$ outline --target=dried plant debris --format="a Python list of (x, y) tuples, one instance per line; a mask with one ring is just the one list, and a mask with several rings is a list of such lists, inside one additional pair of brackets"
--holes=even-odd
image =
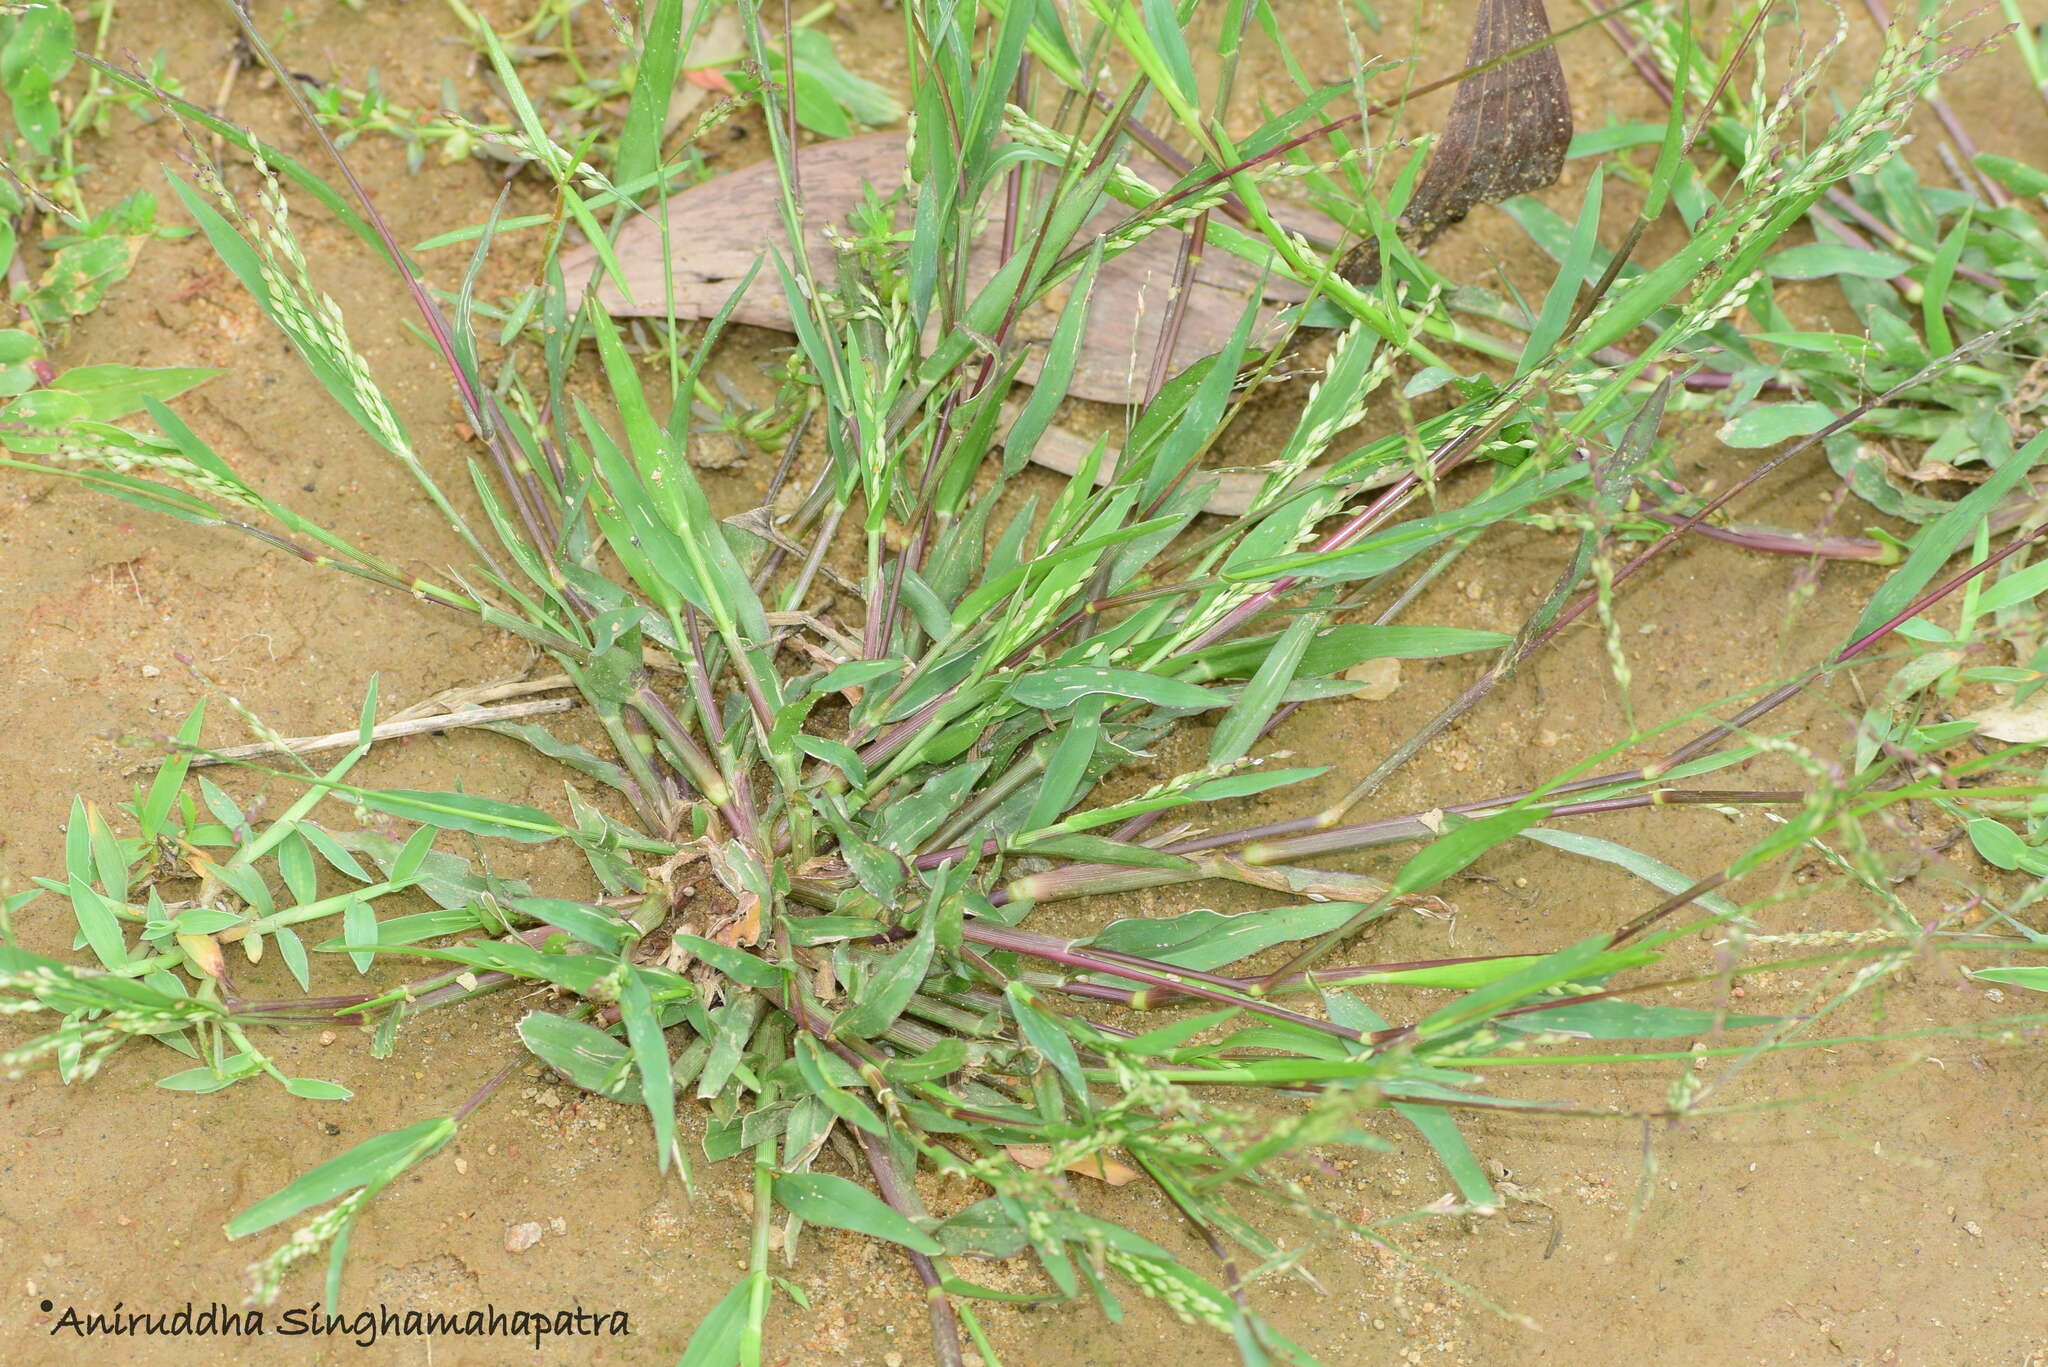
[[(1397, 221), (1402, 238), (1414, 249), (1423, 249), (1476, 206), (1548, 187), (1558, 180), (1574, 129), (1562, 66), (1553, 45), (1541, 47), (1465, 80), (1458, 85), (1446, 123), (1413, 195)], [(1550, 37), (1551, 29), (1541, 0), (1482, 0), (1467, 55), (1467, 67), (1476, 67), (1523, 46)], [(1355, 247), (1338, 269), (1348, 279), (1363, 286), (1375, 283), (1380, 274), (1378, 243), (1368, 242)]]
[[(664, 316), (704, 320), (715, 316), (751, 271), (754, 276), (731, 314), (733, 321), (788, 332), (794, 327), (779, 277), (772, 268), (756, 269), (767, 247), (788, 254), (775, 164), (763, 162), (683, 191), (621, 232), (614, 247), (626, 289), (607, 277), (598, 283), (597, 298), (613, 316)], [(1109, 403), (1138, 403), (1162, 333), (1178, 252), (1178, 235), (1156, 232), (1104, 262), (1093, 288), (1093, 303), (1067, 394)], [(886, 201), (905, 185), (906, 133), (891, 130), (800, 147), (795, 158), (803, 189), (807, 253), (814, 263), (831, 262), (863, 203)], [(1170, 370), (1174, 372), (1223, 349), (1251, 299), (1259, 298), (1259, 315), (1251, 340), (1253, 347), (1278, 346), (1290, 332), (1281, 311), (1307, 297), (1304, 288), (1221, 250), (1206, 252), (1196, 273)], [(1021, 378), (1035, 380), (1061, 299), (1041, 300), (1019, 319), (1018, 332), (1029, 347)], [(997, 202), (969, 257), (969, 282), (976, 289), (993, 277), (1002, 260), (1004, 206)], [(1310, 237), (1335, 241), (1342, 229), (1313, 210), (1291, 208), (1282, 217), (1289, 227)], [(594, 252), (587, 248), (562, 257), (574, 301), (600, 271)], [(1129, 169), (1156, 185), (1172, 185), (1177, 176), (1140, 155), (1131, 156)], [(1110, 205), (1085, 230), (1099, 233), (1114, 226), (1122, 215)]]

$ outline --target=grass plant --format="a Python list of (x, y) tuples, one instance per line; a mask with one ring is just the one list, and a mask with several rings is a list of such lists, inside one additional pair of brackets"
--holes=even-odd
[[(1540, 299), (1492, 300), (1439, 274), (1393, 230), (1418, 163), (1344, 108), (1353, 87), (1304, 85), (1250, 128), (1232, 120), (1243, 45), (1286, 40), (1267, 5), (904, 0), (913, 193), (820, 260), (804, 244), (800, 139), (866, 93), (835, 78), (789, 14), (740, 0), (744, 88), (774, 149), (791, 252), (764, 257), (796, 316), (787, 447), (762, 513), (720, 520), (691, 463), (694, 406), (726, 321), (645, 354), (561, 267), (572, 229), (603, 246), (695, 163), (663, 136), (668, 95), (713, 4), (649, 0), (611, 153), (559, 143), (499, 34), (467, 20), (516, 117), (502, 133), (553, 195), (553, 213), (457, 233), (470, 257), (441, 287), (382, 220), (334, 141), (333, 180), (131, 72), (91, 70), (190, 124), (195, 163), (171, 179), (177, 201), (329, 394), (462, 539), (470, 561), (424, 573), (318, 526), (233, 469), (171, 405), (201, 374), (55, 375), (0, 415), (11, 467), (79, 481), (161, 514), (231, 530), (530, 642), (573, 686), (604, 740), (595, 750), (527, 724), (507, 732), (606, 792), (550, 811), (478, 792), (370, 788), (351, 777), (378, 734), (373, 684), (353, 744), (273, 820), (256, 821), (191, 764), (209, 754), (195, 711), (163, 768), (120, 812), (75, 807), (62, 871), (4, 904), (11, 919), (44, 893), (69, 907), (91, 967), (0, 946), (8, 1005), (58, 1023), (6, 1057), (81, 1080), (139, 1036), (185, 1055), (163, 1086), (202, 1092), (264, 1077), (317, 1102), (346, 1092), (278, 1069), (253, 1026), (362, 1023), (379, 1055), (405, 1049), (405, 1021), (517, 984), (548, 984), (567, 1005), (520, 1019), (517, 1045), (588, 1091), (648, 1110), (654, 1161), (690, 1180), (682, 1112), (700, 1110), (703, 1156), (752, 1168), (751, 1267), (682, 1351), (690, 1367), (761, 1362), (764, 1329), (804, 1226), (852, 1230), (898, 1247), (926, 1288), (937, 1360), (997, 1359), (974, 1306), (1020, 1296), (976, 1280), (978, 1259), (1030, 1258), (1047, 1299), (1141, 1293), (1230, 1339), (1248, 1364), (1313, 1360), (1258, 1314), (1259, 1281), (1302, 1268), (1276, 1221), (1331, 1237), (1351, 1227), (1288, 1175), (1306, 1153), (1386, 1145), (1369, 1122), (1391, 1109), (1430, 1143), (1467, 1211), (1500, 1204), (1457, 1124), (1467, 1109), (1560, 1110), (1482, 1085), (1497, 1070), (1671, 1058), (1673, 1089), (1639, 1113), (1670, 1119), (1709, 1108), (1695, 1037), (1745, 1058), (1813, 1043), (1830, 1012), (1931, 944), (1988, 955), (2041, 941), (1987, 892), (1966, 927), (1914, 913), (1886, 883), (1869, 831), (1903, 802), (1930, 801), (2017, 868), (2041, 857), (2042, 785), (2025, 745), (1946, 755), (1973, 733), (1914, 710), (1876, 712), (1853, 759), (1803, 750), (1766, 728), (1772, 708), (1906, 634), (1957, 683), (2035, 685), (2034, 665), (1962, 663), (2046, 588), (2033, 515), (2000, 519), (2048, 444), (2012, 406), (2039, 323), (2039, 231), (2026, 208), (1913, 191), (1895, 142), (1954, 59), (1933, 12), (1890, 21), (1880, 61), (1827, 119), (1793, 117), (1822, 92), (1819, 62), (1765, 76), (1756, 23), (1711, 49), (1679, 11), (1636, 6), (1668, 67), (1669, 118), (1601, 141), (1573, 222), (1517, 200), (1508, 209), (1559, 264)], [(1626, 695), (1615, 598), (1638, 571), (1800, 452), (1889, 436), (1986, 471), (1968, 494), (1917, 511), (1918, 533), (1863, 557), (1893, 566), (1845, 640), (1776, 684), (1631, 735), (1534, 788), (1368, 819), (1362, 805), (1383, 778), (1575, 621), (1601, 622)], [(1238, 255), (1313, 292), (1298, 321), (1336, 332), (1249, 512), (1203, 519), (1212, 469), (1263, 370), (1246, 321), (1219, 354), (1153, 382), (1110, 479), (1024, 472), (1068, 385), (1094, 278), (1115, 255), (1154, 233)], [(1620, 867), (1650, 889), (1608, 932), (1536, 952), (1394, 964), (1348, 961), (1361, 928), (1442, 897), (1461, 870), (1515, 840)], [(452, 487), (416, 444), (303, 259), (290, 200), (312, 199), (397, 270), (482, 451)], [(1477, 654), (1490, 658), (1464, 697), (1333, 804), (1247, 828), (1230, 803), (1322, 777), (1269, 739), (1295, 711), (1353, 691), (1360, 664)], [(300, 1223), (252, 1272), (259, 1295), (323, 1251), (337, 1300), (351, 1230), (383, 1188), (436, 1153), (508, 1074), (500, 1068), (463, 1108), (356, 1145), (231, 1220), (234, 1238)], [(1420, 590), (1474, 544), (1513, 526), (1552, 530), (1568, 548), (1562, 574), (1515, 634), (1409, 621)], [(1814, 849), (1873, 907), (1873, 926), (1700, 969), (1679, 951), (1703, 930), (1745, 936), (1749, 909), (1719, 889), (1763, 886)], [(1724, 868), (1678, 870), (1560, 818), (1695, 805), (1772, 810), (1769, 832)], [(1260, 890), (1265, 911), (1108, 917), (1083, 937), (1033, 927), (1043, 904), (1218, 880)], [(1732, 451), (1780, 446), (1703, 497), (1670, 486), (1668, 415), (1690, 392), (1725, 408)], [(1156, 1187), (1214, 1259), (1206, 1268), (1097, 1213), (1075, 1175), (1115, 1164)], [(1377, 243), (1383, 271), (1361, 287), (1274, 219), (1274, 195), (1301, 187)], [(1703, 987), (1798, 963), (1833, 967), (1837, 992), (1796, 1017), (1740, 1016)], [(1836, 277), (1869, 335), (1793, 333), (1770, 290), (1795, 270)], [(496, 841), (575, 847), (592, 887), (533, 889), (475, 856)], [(392, 992), (313, 995), (325, 960), (419, 959), (427, 975)], [(1880, 245), (1788, 244), (1835, 196), (1896, 229)], [(1145, 790), (1096, 801), (1101, 780), (1204, 729), (1207, 751)], [(306, 996), (250, 1001), (236, 989), (232, 948), (275, 948)], [(1376, 389), (1447, 399), (1427, 421), (1360, 435)], [(1059, 317), (1018, 417), (1021, 312), (1051, 300)], [(484, 263), (515, 246), (542, 263), (524, 295), (480, 299)], [(962, 1173), (987, 1193), (961, 1210), (928, 1210), (915, 1177)], [(1014, 205), (993, 279), (968, 270), (986, 207)], [(1179, 179), (1153, 185), (1121, 169), (1134, 141), (1177, 148)], [(1386, 882), (1330, 862), (1390, 844), (1413, 849)], [(244, 17), (248, 43), (319, 129), (317, 109)], [(1668, 256), (1643, 260), (1644, 230), (1675, 214), (1688, 230)], [(208, 153), (216, 134), (249, 163), (242, 196)], [(412, 824), (403, 842), (359, 828), (348, 811)], [(1610, 246), (1602, 206), (1624, 185), (1631, 210)], [(1960, 591), (1962, 625), (1936, 630), (1924, 614)], [(1968, 456), (1927, 412), (1965, 413)], [(1994, 184), (2034, 183), (1979, 157)]]

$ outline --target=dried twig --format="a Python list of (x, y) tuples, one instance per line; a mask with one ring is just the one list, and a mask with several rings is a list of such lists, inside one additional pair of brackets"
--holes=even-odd
[[(513, 703), (497, 707), (468, 706), (453, 712), (394, 720), (373, 727), (372, 742), (568, 711), (580, 705), (579, 698), (552, 698)], [(258, 742), (192, 756), (191, 767), (198, 768), (239, 760), (289, 753), (305, 754), (342, 748), (357, 742), (361, 732), (353, 728), (318, 736), (287, 738), (280, 742)], [(566, 676), (549, 681), (536, 681), (525, 690), (538, 692), (536, 685), (568, 687)], [(137, 767), (145, 771), (160, 767), (166, 759), (157, 757)]]

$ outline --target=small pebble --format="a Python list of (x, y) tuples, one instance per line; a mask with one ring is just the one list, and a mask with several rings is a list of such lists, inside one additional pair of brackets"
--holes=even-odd
[(538, 1221), (528, 1221), (507, 1227), (505, 1245), (508, 1252), (521, 1253), (533, 1247), (542, 1239), (543, 1227)]

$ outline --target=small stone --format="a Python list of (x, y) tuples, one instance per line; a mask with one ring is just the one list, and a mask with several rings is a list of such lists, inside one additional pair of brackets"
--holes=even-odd
[(162, 672), (158, 666), (152, 665), (143, 665), (140, 671), (141, 675), (146, 678), (155, 678), (160, 676)]
[(468, 1164), (466, 1159), (458, 1156), (454, 1161), (454, 1165), (459, 1175), (466, 1175), (468, 1171)]
[(1535, 742), (1539, 747), (1550, 748), (1555, 746), (1559, 743), (1560, 737), (1556, 731), (1548, 729), (1543, 729), (1538, 732), (1535, 738)]
[(561, 1236), (567, 1234), (567, 1223), (564, 1217), (557, 1216), (550, 1219), (549, 1228), (554, 1235)]
[(319, 1044), (324, 1047), (332, 1045), (338, 1037), (335, 1032), (328, 1030), (323, 1030), (318, 1037)]
[(1346, 681), (1365, 685), (1349, 695), (1354, 698), (1367, 701), (1382, 701), (1392, 696), (1401, 685), (1401, 668), (1399, 659), (1386, 658), (1365, 661), (1344, 671), (1343, 677)]
[(505, 1245), (508, 1252), (521, 1253), (535, 1246), (543, 1236), (543, 1227), (539, 1221), (527, 1221), (507, 1227)]
[(562, 1105), (563, 1100), (560, 1094), (553, 1088), (541, 1089), (535, 1098), (539, 1105), (551, 1109), (557, 1108)]

